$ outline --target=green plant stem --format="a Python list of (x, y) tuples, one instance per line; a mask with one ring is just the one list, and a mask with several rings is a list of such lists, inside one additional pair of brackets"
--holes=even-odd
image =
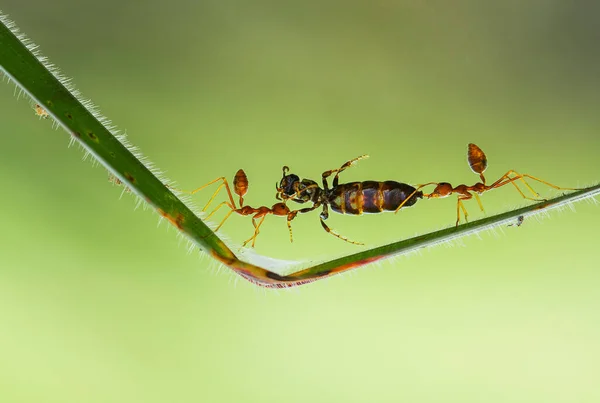
[(246, 279), (257, 285), (273, 288), (292, 287), (325, 278), (388, 257), (412, 251), (514, 221), (521, 215), (526, 216), (594, 196), (600, 193), (600, 184), (543, 202), (462, 225), (458, 227), (453, 227), (363, 251), (323, 263), (286, 275), (282, 275), (239, 259), (224, 242), (165, 185), (142, 161), (142, 157), (130, 151), (122, 138), (120, 139), (107, 127), (106, 120), (91, 111), (91, 107), (81, 101), (74, 90), (42, 61), (37, 53), (30, 51), (26, 45), (27, 41), (0, 12), (0, 67), (12, 80), (38, 104), (78, 142), (113, 174), (196, 244), (201, 249)]

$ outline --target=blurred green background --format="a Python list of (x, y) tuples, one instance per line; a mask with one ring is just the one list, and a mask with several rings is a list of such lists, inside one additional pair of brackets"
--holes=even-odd
[[(136, 200), (108, 183), (105, 169), (83, 161), (77, 146), (68, 148), (68, 135), (35, 116), (30, 101), (15, 95), (14, 86), (5, 84), (0, 92), (0, 164), (3, 219), (0, 242), (0, 401), (7, 402), (334, 402), (446, 402), (596, 402), (600, 400), (600, 305), (597, 249), (600, 214), (594, 203), (578, 203), (575, 212), (553, 212), (544, 220), (528, 219), (520, 228), (512, 227), (376, 265), (290, 291), (266, 291), (250, 285), (198, 253), (187, 253), (187, 244), (150, 209), (135, 209)], [(475, 142), (488, 154), (490, 181), (512, 168), (563, 186), (585, 186), (600, 180), (600, 49), (599, 5), (581, 1), (371, 1), (207, 1), (133, 2), (74, 0), (6, 0), (2, 8), (57, 66), (169, 177), (188, 190), (243, 167), (250, 178), (249, 205), (271, 205), (284, 163), (302, 177), (314, 178), (365, 152), (372, 157), (342, 174), (343, 181), (392, 179), (412, 183), (435, 181), (471, 184), (478, 180), (465, 163), (466, 143)], [(424, 201), (400, 213), (357, 217), (330, 215), (329, 225), (350, 238), (375, 245), (454, 224), (456, 199)], [(315, 211), (294, 220), (294, 244), (290, 244), (284, 220), (269, 216), (259, 237), (256, 252), (277, 258), (312, 262), (358, 250), (322, 231)], [(482, 196), (488, 215), (527, 204), (513, 189), (505, 188)], [(232, 217), (220, 233), (239, 243), (253, 230), (249, 218)], [(473, 219), (483, 216), (474, 202), (466, 204)], [(194, 197), (200, 207), (211, 194), (209, 190)], [(542, 196), (558, 194), (536, 183)]]

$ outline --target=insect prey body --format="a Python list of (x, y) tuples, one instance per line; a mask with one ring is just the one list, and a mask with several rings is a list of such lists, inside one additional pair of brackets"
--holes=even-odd
[[(360, 243), (351, 241), (330, 229), (324, 222), (329, 216), (329, 206), (332, 211), (342, 214), (359, 215), (366, 213), (374, 214), (389, 211), (396, 211), (401, 207), (412, 206), (423, 196), (422, 192), (407, 184), (394, 181), (372, 181), (354, 182), (339, 184), (339, 174), (357, 161), (367, 156), (361, 156), (345, 163), (338, 169), (327, 171), (322, 174), (323, 189), (315, 181), (308, 179), (301, 180), (296, 174), (288, 174), (289, 168), (284, 166), (282, 180), (277, 187), (277, 198), (284, 201), (291, 200), (298, 203), (304, 203), (311, 202), (314, 206), (292, 211), (288, 216), (288, 225), (291, 237), (291, 222), (298, 213), (306, 213), (322, 206), (323, 210), (320, 215), (320, 220), (323, 228), (329, 233), (345, 241), (356, 244)], [(332, 188), (329, 187), (327, 180), (335, 172)]]
[[(336, 187), (329, 190), (326, 195), (327, 201), (332, 210), (338, 213), (343, 214), (360, 215), (364, 213), (369, 213), (373, 214), (388, 211), (395, 211), (404, 200), (415, 191), (415, 187), (394, 181), (386, 181), (382, 182), (372, 181), (365, 181), (363, 182), (353, 182), (344, 184), (340, 184)], [(404, 206), (410, 206), (415, 204), (419, 195), (405, 202)]]

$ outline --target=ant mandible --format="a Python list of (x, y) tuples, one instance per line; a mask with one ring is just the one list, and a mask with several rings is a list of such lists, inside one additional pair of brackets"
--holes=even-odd
[[(491, 190), (504, 186), (508, 184), (512, 184), (523, 198), (530, 200), (539, 201), (541, 200), (529, 197), (525, 195), (515, 182), (520, 180), (535, 197), (540, 197), (527, 182), (525, 178), (537, 181), (558, 190), (579, 190), (575, 188), (570, 188), (560, 187), (528, 174), (521, 174), (513, 170), (509, 170), (496, 181), (490, 185), (486, 185), (486, 180), (483, 174), (487, 167), (487, 158), (484, 152), (476, 145), (472, 143), (468, 144), (467, 160), (472, 171), (480, 176), (481, 181), (471, 186), (462, 184), (454, 187), (449, 183), (443, 182), (431, 182), (423, 184), (417, 186), (413, 194), (417, 193), (424, 187), (431, 185), (436, 185), (431, 194), (423, 193), (422, 198), (445, 198), (455, 193), (458, 195), (457, 200), (457, 215), (456, 226), (458, 226), (460, 219), (460, 212), (462, 211), (466, 222), (468, 219), (468, 214), (462, 201), (471, 199), (474, 195), (482, 212), (484, 210), (479, 195)], [(407, 202), (405, 201), (397, 208), (396, 213)]]

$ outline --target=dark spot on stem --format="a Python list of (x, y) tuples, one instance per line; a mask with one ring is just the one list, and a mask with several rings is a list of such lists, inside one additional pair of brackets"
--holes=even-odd
[(128, 172), (124, 172), (124, 175), (127, 180), (132, 184), (134, 184), (136, 183), (136, 179), (135, 178), (132, 174)]
[(70, 120), (73, 120), (73, 118), (71, 114), (70, 113), (66, 113), (66, 117)]
[(75, 131), (76, 132), (72, 132), (72, 135), (77, 138), (81, 138), (81, 134), (80, 133)]
[(92, 132), (87, 132), (87, 136), (93, 141), (97, 143), (99, 143), (99, 140), (97, 136)]
[[(301, 281), (304, 279), (300, 279), (294, 276), (282, 276), (276, 273), (268, 271), (266, 271), (265, 274), (268, 278), (280, 281)], [(326, 273), (319, 273), (314, 275), (314, 277), (320, 277), (325, 276), (330, 273), (328, 272), (324, 272)]]

